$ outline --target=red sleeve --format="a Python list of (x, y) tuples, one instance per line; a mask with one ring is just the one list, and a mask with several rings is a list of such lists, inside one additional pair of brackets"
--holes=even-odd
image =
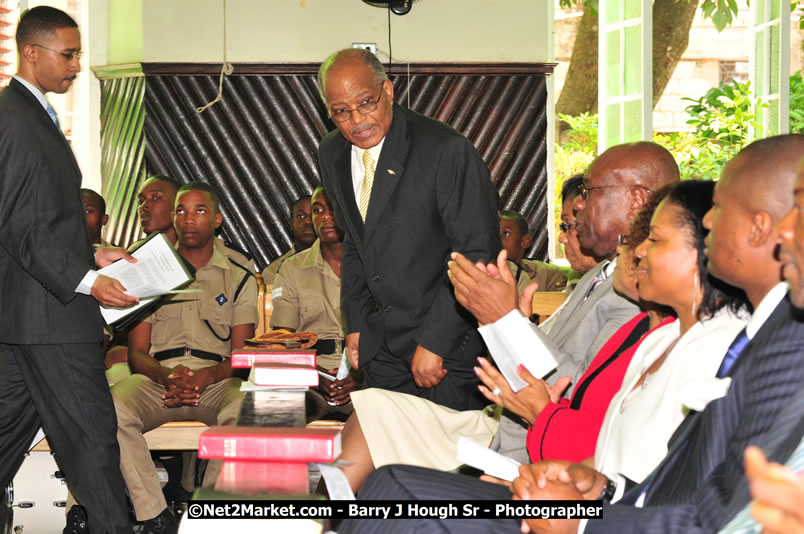
[[(640, 340), (627, 349), (589, 383), (578, 410), (570, 408), (570, 403), (563, 398), (559, 404), (550, 403), (542, 411), (527, 435), (527, 447), (532, 463), (545, 459), (554, 459), (579, 462), (594, 455), (598, 435), (611, 400), (621, 386), (626, 371), (636, 349), (647, 336), (643, 336)], [(602, 348), (579, 382), (582, 383), (615, 352), (646, 314), (641, 313), (621, 328)], [(658, 326), (667, 324), (667, 320)]]
[(609, 403), (592, 402), (584, 405), (584, 410), (574, 410), (569, 407), (569, 402), (564, 399), (559, 404), (549, 403), (541, 413), (527, 435), (527, 447), (532, 463), (546, 459), (559, 459), (575, 462), (579, 462), (594, 455), (597, 437)]

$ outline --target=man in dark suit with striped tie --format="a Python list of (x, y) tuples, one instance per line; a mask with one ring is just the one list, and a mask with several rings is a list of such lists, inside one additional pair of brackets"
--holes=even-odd
[(130, 532), (116, 436), (116, 418), (104, 371), (101, 344), (104, 327), (97, 302), (122, 307), (136, 302), (118, 282), (95, 272), (96, 263), (102, 266), (127, 255), (122, 249), (101, 248), (93, 255), (80, 194), (81, 174), (69, 145), (58, 126), (56, 114), (45, 98), (46, 92), (65, 93), (80, 70), (81, 40), (77, 25), (65, 12), (43, 5), (24, 12), (17, 27), (18, 72), (0, 95), (0, 292), (0, 488), (5, 488), (16, 472), (40, 424), (75, 494), (87, 507), (92, 533)]

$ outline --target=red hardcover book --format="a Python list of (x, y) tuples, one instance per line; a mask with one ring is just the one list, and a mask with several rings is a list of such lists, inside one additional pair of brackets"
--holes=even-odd
[(215, 459), (268, 462), (292, 462), (301, 463), (334, 461), (341, 454), (341, 441), (340, 430), (287, 427), (212, 426), (200, 436), (199, 442), (198, 457), (205, 459)]
[(229, 460), (222, 463), (221, 470), (215, 485), (215, 490), (228, 492), (244, 495), (305, 495), (309, 493), (309, 485), (308, 480), (309, 474), (308, 465), (304, 463), (237, 461)]
[(250, 368), (256, 363), (279, 363), (310, 366), (316, 367), (316, 351), (312, 349), (269, 349), (257, 347), (246, 347), (232, 351), (231, 362), (232, 368)]
[(268, 386), (285, 388), (314, 387), (318, 385), (319, 381), (319, 376), (318, 372), (314, 366), (279, 363), (258, 363), (253, 366), (248, 379), (254, 384), (260, 386)]

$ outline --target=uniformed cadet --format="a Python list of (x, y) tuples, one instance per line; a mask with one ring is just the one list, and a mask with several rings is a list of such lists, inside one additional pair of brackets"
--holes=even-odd
[[(138, 212), (142, 229), (148, 235), (154, 232), (161, 232), (171, 244), (175, 244), (177, 240), (177, 235), (172, 223), (172, 214), (176, 193), (180, 185), (174, 178), (164, 175), (154, 175), (146, 180), (142, 185), (138, 194)], [(237, 264), (255, 274), (255, 266), (252, 256), (246, 251), (220, 238), (215, 238), (215, 245), (222, 254)]]
[(538, 282), (538, 291), (564, 291), (567, 281), (567, 274), (570, 270), (559, 266), (531, 259), (524, 259), (525, 252), (533, 242), (530, 234), (527, 221), (520, 213), (510, 210), (505, 210), (500, 213), (500, 229), (503, 245), (507, 252), (509, 260), (519, 265), (532, 282)]
[[(147, 179), (140, 188), (138, 195), (138, 212), (143, 232), (149, 235), (155, 232), (161, 232), (171, 244), (175, 245), (178, 238), (172, 219), (172, 213), (175, 201), (176, 193), (180, 186), (176, 180), (166, 175), (154, 175)], [(245, 269), (253, 274), (257, 271), (251, 254), (217, 237), (214, 240), (215, 247), (226, 257), (236, 265)], [(124, 347), (118, 345), (111, 348), (106, 354), (105, 363), (107, 369), (118, 363), (127, 363), (128, 353)], [(129, 373), (115, 369), (110, 380), (115, 381)], [(132, 245), (130, 249), (136, 248), (142, 241), (138, 241)], [(123, 344), (115, 339), (115, 343)]]
[(82, 199), (87, 226), (92, 244), (107, 247), (112, 245), (102, 238), (102, 227), (108, 223), (108, 216), (106, 213), (106, 203), (102, 196), (93, 190), (85, 188), (81, 189)]
[(293, 237), (293, 245), (290, 250), (272, 262), (263, 270), (262, 275), (263, 280), (266, 285), (271, 285), (275, 283), (275, 278), (282, 264), (285, 260), (298, 252), (308, 249), (316, 239), (316, 235), (314, 231), (311, 216), (311, 196), (305, 196), (296, 200), (291, 207), (291, 226)]
[[(234, 424), (242, 399), (239, 378), (234, 378), (230, 362), (231, 349), (244, 346), (244, 340), (253, 337), (257, 317), (257, 286), (253, 274), (224, 256), (214, 244), (214, 231), (222, 222), (217, 195), (209, 185), (193, 181), (177, 191), (174, 219), (179, 253), (196, 268), (195, 280), (188, 288), (199, 292), (175, 295), (133, 328), (129, 335), (129, 364), (134, 374), (111, 388), (118, 419), (118, 439), (121, 450), (121, 467), (138, 520), (144, 522), (144, 532), (176, 532), (176, 521), (167, 507), (143, 433), (169, 421), (182, 420), (198, 420), (210, 425)], [(205, 485), (213, 484), (220, 468), (219, 463), (210, 462), (204, 480)]]
[[(343, 232), (337, 225), (330, 203), (323, 186), (319, 185), (314, 191), (312, 197), (312, 219), (315, 232), (319, 237), (310, 248), (292, 256), (285, 261), (280, 269), (273, 286), (273, 313), (271, 319), (271, 328), (284, 328), (295, 331), (313, 331), (319, 336), (317, 363), (319, 367), (333, 374), (337, 373), (341, 358), (342, 344), (345, 334), (340, 301), (341, 275), (341, 252)], [(349, 393), (357, 386), (352, 376), (343, 380), (330, 381), (325, 379), (320, 380), (319, 391), (331, 405), (344, 405), (350, 402)], [(324, 406), (317, 404), (308, 408), (311, 416), (320, 415)]]

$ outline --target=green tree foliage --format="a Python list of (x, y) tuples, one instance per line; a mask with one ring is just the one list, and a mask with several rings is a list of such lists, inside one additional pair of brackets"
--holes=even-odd
[[(716, 180), (724, 164), (752, 140), (751, 133), (756, 124), (756, 118), (750, 101), (751, 93), (749, 83), (731, 82), (712, 89), (698, 99), (686, 98), (691, 104), (685, 109), (691, 118), (686, 122), (694, 128), (695, 132), (654, 133), (654, 141), (668, 148), (679, 165), (683, 179), (703, 179)], [(597, 154), (597, 115), (585, 113), (576, 117), (560, 115), (560, 119), (571, 126), (563, 142), (555, 146), (555, 166), (556, 186), (559, 191), (563, 181), (575, 174), (584, 172)], [(794, 133), (804, 133), (804, 80), (800, 71), (790, 77), (790, 131)]]
[[(802, 77), (802, 72), (800, 70), (790, 77), (790, 98), (789, 102), (790, 114), (790, 133), (804, 134), (804, 80)], [(801, 21), (804, 22), (804, 17)]]

